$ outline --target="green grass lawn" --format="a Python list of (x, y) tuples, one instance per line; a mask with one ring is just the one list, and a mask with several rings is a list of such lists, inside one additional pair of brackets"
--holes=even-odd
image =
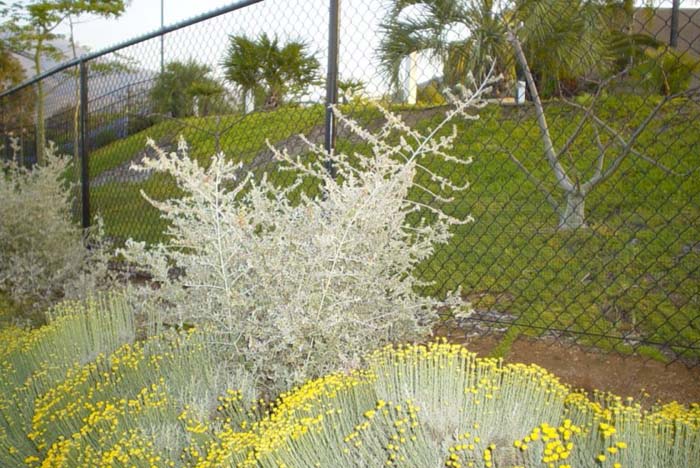
[[(546, 190), (553, 190), (553, 178), (543, 157), (537, 126), (531, 109), (488, 106), (476, 122), (458, 122), (459, 140), (453, 154), (475, 159), (473, 165), (459, 171), (431, 160), (427, 166), (456, 180), (468, 179), (473, 186), (444, 209), (457, 216), (473, 215), (476, 222), (456, 229), (453, 239), (420, 267), (419, 276), (434, 283), (424, 293), (441, 295), (460, 286), (478, 311), (489, 311), (512, 325), (508, 340), (520, 333), (539, 335), (553, 329), (561, 333), (575, 333), (581, 343), (628, 352), (635, 346), (639, 352), (663, 359), (658, 347), (606, 338), (601, 335), (625, 336), (657, 343), (671, 343), (676, 354), (700, 359), (700, 171), (686, 176), (672, 175), (631, 155), (613, 176), (594, 190), (587, 199), (588, 228), (574, 231), (557, 231), (557, 217), (543, 195), (509, 159), (509, 151), (521, 160), (530, 171), (544, 180)], [(228, 156), (248, 164), (265, 146), (265, 137), (276, 143), (322, 123), (323, 108), (292, 108), (247, 116), (168, 121), (91, 154), (91, 173), (93, 177), (134, 157), (149, 135), (157, 141), (183, 134), (192, 148), (192, 155), (203, 162), (213, 153), (216, 130), (229, 127), (221, 138), (221, 146)], [(132, 237), (149, 241), (161, 240), (164, 225), (138, 192), (142, 189), (157, 199), (177, 194), (173, 182), (160, 174), (143, 183), (113, 183), (92, 190), (92, 207), (104, 216), (109, 234), (119, 238)], [(697, 104), (683, 101), (672, 102), (640, 138), (637, 147), (645, 155), (682, 174), (700, 166), (700, 111)], [(599, 106), (598, 115), (629, 133), (654, 105), (635, 97), (605, 99)], [(577, 168), (583, 180), (594, 169), (597, 153), (593, 130), (586, 126), (563, 163)], [(548, 104), (549, 123), (557, 144), (561, 146), (576, 124), (576, 114), (558, 103)], [(377, 113), (363, 108), (354, 112), (359, 119), (370, 123)], [(362, 146), (340, 139), (338, 147), (345, 150), (360, 150)], [(421, 120), (417, 126), (424, 128), (437, 123), (438, 115)], [(610, 148), (608, 162), (617, 153)]]
[[(190, 118), (164, 121), (144, 131), (97, 150), (90, 155), (90, 177), (94, 178), (129, 161), (146, 148), (146, 142), (149, 137), (159, 144), (174, 145), (181, 135), (190, 146), (190, 156), (196, 158), (206, 166), (211, 155), (215, 153), (218, 139), (220, 148), (227, 156), (245, 164), (250, 163), (258, 153), (266, 148), (266, 139), (274, 144), (299, 133), (304, 133), (323, 122), (324, 110), (320, 105), (306, 108), (293, 107), (283, 108), (273, 112), (256, 113), (245, 116), (235, 115), (218, 117)], [(159, 173), (145, 182), (137, 183), (111, 182), (91, 189), (91, 210), (105, 218), (107, 234), (118, 239), (132, 238), (153, 242), (164, 239), (162, 235), (165, 225), (159, 218), (158, 211), (146, 202), (140, 194), (142, 189), (157, 200), (178, 194), (173, 179)]]
[[(598, 335), (642, 335), (649, 341), (697, 348), (693, 351), (679, 347), (673, 349), (680, 354), (700, 357), (700, 266), (700, 172), (685, 177), (673, 176), (637, 158), (628, 158), (615, 175), (592, 192), (587, 200), (588, 228), (571, 232), (557, 231), (557, 217), (543, 196), (506, 155), (509, 150), (544, 180), (551, 191), (553, 178), (544, 159), (532, 114), (518, 109), (506, 108), (489, 111), (480, 123), (459, 126), (461, 138), (454, 153), (475, 156), (474, 164), (458, 177), (468, 177), (473, 187), (449, 207), (457, 215), (473, 214), (477, 222), (458, 229), (451, 243), (425, 264), (420, 276), (436, 282), (426, 293), (440, 294), (461, 285), (478, 308), (511, 314), (522, 330), (537, 334), (549, 329), (586, 333), (581, 341), (606, 348), (629, 349), (621, 340), (608, 340)], [(690, 106), (676, 102), (640, 139), (638, 147), (643, 153), (682, 174), (700, 166), (700, 126), (697, 119), (678, 114)], [(633, 99), (620, 102), (606, 101), (598, 113), (621, 128), (635, 126), (652, 106)], [(571, 156), (585, 180), (596, 162), (597, 150), (592, 130), (587, 127), (575, 144)], [(569, 112), (556, 104), (549, 108), (552, 133), (562, 145), (576, 121)], [(625, 122), (639, 106), (640, 110), (632, 122)], [(659, 355), (656, 350), (647, 346), (640, 351)]]

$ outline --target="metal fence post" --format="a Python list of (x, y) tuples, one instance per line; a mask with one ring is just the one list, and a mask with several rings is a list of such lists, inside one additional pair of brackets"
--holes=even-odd
[(81, 169), (80, 173), (81, 197), (81, 205), (82, 209), (81, 216), (83, 228), (88, 228), (90, 224), (89, 187), (88, 140), (87, 136), (88, 126), (88, 71), (87, 62), (84, 60), (80, 62), (79, 70), (80, 76), (80, 141), (79, 150)]
[(333, 163), (333, 153), (335, 148), (336, 136), (336, 119), (330, 106), (337, 104), (338, 100), (338, 66), (339, 44), (339, 24), (340, 0), (330, 0), (329, 19), (328, 65), (326, 87), (325, 141), (324, 144), (325, 149), (328, 154), (328, 158), (325, 163), (326, 168), (332, 177), (335, 177), (335, 169)]
[(6, 96), (2, 96), (0, 99), (0, 109), (2, 113), (2, 131), (3, 137), (4, 157), (6, 161), (10, 161), (12, 159), (11, 156), (10, 139), (9, 134), (7, 128), (8, 127), (7, 120), (9, 118), (9, 114), (7, 108), (6, 109), (8, 99), (10, 99)]
[(680, 0), (673, 0), (672, 5), (671, 19), (670, 30), (670, 37), (669, 46), (676, 48), (678, 47), (679, 21), (680, 5)]

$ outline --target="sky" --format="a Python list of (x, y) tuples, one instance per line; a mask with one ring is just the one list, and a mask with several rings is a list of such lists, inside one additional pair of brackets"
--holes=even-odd
[[(94, 50), (104, 48), (123, 41), (127, 38), (135, 37), (158, 29), (160, 25), (161, 0), (132, 0), (130, 5), (123, 16), (117, 19), (108, 20), (96, 18), (84, 18), (76, 28), (77, 36), (83, 44)], [(165, 25), (172, 24), (236, 2), (229, 0), (163, 0)], [(375, 0), (342, 0), (342, 6), (352, 8), (359, 3), (373, 3)], [(299, 4), (299, 0), (266, 0), (282, 4)], [(698, 2), (694, 0), (682, 0), (682, 7), (697, 6)], [(671, 1), (655, 0), (653, 5), (670, 6)], [(67, 32), (67, 28), (63, 28), (63, 32)], [(643, 0), (636, 3), (644, 3)]]
[[(92, 50), (98, 50), (121, 42), (128, 38), (139, 36), (158, 29), (161, 23), (161, 0), (131, 0), (130, 4), (123, 15), (116, 19), (104, 19), (93, 17), (86, 17), (80, 20), (80, 24), (76, 25), (76, 35), (81, 43)], [(165, 25), (175, 23), (237, 2), (229, 0), (162, 0)], [(360, 3), (376, 3), (376, 0), (341, 0), (341, 7), (353, 9)], [(266, 0), (281, 5), (297, 5), (304, 2), (297, 0)], [(699, 2), (695, 0), (681, 0), (682, 7), (697, 6)], [(654, 0), (654, 5), (666, 7), (671, 5), (671, 0)], [(67, 33), (69, 28), (63, 27), (60, 32)], [(636, 3), (645, 3), (643, 0)]]
[[(76, 28), (76, 36), (82, 44), (93, 50), (98, 50), (159, 29), (161, 24), (161, 0), (132, 0), (123, 15), (116, 19), (103, 19), (95, 17), (84, 17)], [(163, 0), (165, 25), (172, 24), (236, 2), (229, 0)], [(69, 28), (63, 27), (60, 32), (67, 33)]]

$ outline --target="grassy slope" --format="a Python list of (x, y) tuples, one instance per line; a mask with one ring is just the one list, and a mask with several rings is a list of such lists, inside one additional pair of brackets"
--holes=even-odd
[[(630, 157), (613, 177), (598, 187), (587, 199), (589, 229), (572, 232), (556, 232), (557, 218), (544, 198), (506, 156), (509, 150), (551, 186), (552, 176), (542, 156), (541, 145), (532, 115), (508, 108), (487, 114), (481, 123), (460, 128), (462, 135), (455, 154), (475, 155), (475, 163), (466, 171), (473, 188), (450, 208), (460, 215), (472, 214), (478, 221), (459, 230), (450, 244), (426, 264), (422, 276), (436, 281), (436, 287), (427, 292), (440, 294), (461, 284), (477, 307), (516, 315), (516, 323), (537, 327), (531, 333), (550, 328), (591, 333), (584, 341), (604, 347), (625, 348), (619, 341), (605, 340), (595, 334), (621, 334), (642, 331), (650, 340), (698, 347), (700, 336), (700, 309), (699, 252), (686, 252), (700, 241), (700, 181), (697, 176), (674, 177), (649, 164)], [(680, 103), (640, 137), (639, 148), (644, 148), (644, 153), (682, 174), (700, 165), (696, 149), (700, 143), (700, 127), (696, 120), (674, 112), (688, 107)], [(652, 107), (635, 99), (619, 103), (608, 101), (598, 114), (632, 129)], [(571, 156), (583, 174), (590, 174), (597, 155), (592, 131), (589, 127), (575, 143)], [(552, 105), (549, 124), (561, 146), (575, 124), (570, 113)], [(635, 108), (640, 110), (634, 122), (624, 122)]]
[[(285, 108), (274, 112), (258, 113), (242, 117), (237, 115), (233, 116), (182, 119), (165, 121), (151, 128), (93, 152), (90, 157), (90, 173), (93, 178), (128, 161), (145, 148), (147, 137), (160, 143), (177, 141), (179, 136), (184, 137), (190, 148), (190, 155), (206, 165), (208, 159), (216, 150), (215, 140), (218, 134), (221, 148), (228, 156), (249, 164), (257, 153), (266, 148), (266, 138), (274, 143), (310, 129), (323, 121), (323, 109), (317, 106), (306, 108)], [(169, 177), (157, 174), (143, 183), (127, 183), (113, 182), (91, 189), (91, 209), (105, 218), (107, 234), (119, 238), (131, 237), (152, 242), (161, 240), (165, 225), (159, 218), (157, 210), (148, 204), (139, 193), (143, 190), (156, 199), (168, 197), (177, 193), (174, 183)]]
[[(575, 232), (557, 232), (557, 218), (541, 194), (506, 156), (511, 151), (533, 172), (541, 176), (551, 190), (551, 175), (542, 157), (538, 131), (531, 111), (492, 107), (483, 112), (481, 121), (457, 124), (460, 136), (454, 155), (475, 156), (474, 164), (461, 173), (449, 173), (453, 169), (432, 164), (432, 170), (447, 172), (455, 179), (469, 178), (473, 186), (446, 209), (459, 216), (474, 215), (476, 222), (457, 230), (453, 239), (422, 267), (419, 275), (436, 283), (425, 293), (442, 294), (461, 285), (477, 309), (510, 314), (525, 328), (513, 327), (510, 337), (519, 332), (542, 333), (546, 328), (589, 333), (582, 341), (606, 348), (630, 349), (619, 341), (600, 338), (601, 334), (644, 334), (652, 341), (697, 347), (700, 339), (700, 260), (697, 245), (700, 241), (700, 182), (697, 176), (675, 177), (631, 156), (611, 179), (600, 185), (587, 200), (589, 228)], [(122, 237), (131, 236), (151, 241), (160, 239), (163, 226), (154, 210), (143, 201), (138, 192), (141, 188), (158, 199), (176, 193), (168, 178), (157, 176), (142, 184), (114, 184), (93, 190), (94, 206), (105, 216), (110, 234)], [(686, 103), (676, 103), (640, 139), (638, 148), (681, 174), (700, 165), (696, 149), (700, 143), (700, 127), (695, 106)], [(277, 142), (322, 122), (322, 109), (312, 108), (253, 115), (235, 125), (222, 144), (226, 153), (247, 163), (264, 145), (265, 137)], [(211, 136), (217, 122), (212, 118), (159, 126), (130, 138), (141, 142), (150, 131), (157, 140), (166, 132), (182, 131), (193, 149), (193, 156), (203, 160), (214, 150)], [(597, 112), (619, 128), (632, 129), (652, 106), (636, 99), (607, 100)], [(135, 154), (129, 138), (93, 154), (93, 174), (115, 166)], [(589, 174), (597, 156), (592, 130), (587, 127), (574, 145), (569, 156), (583, 174)], [(551, 131), (560, 145), (575, 125), (574, 114), (554, 103), (549, 109)], [(339, 148), (357, 150), (357, 146), (340, 140)], [(654, 348), (642, 347), (641, 351), (662, 358)], [(419, 123), (422, 128), (436, 122), (437, 117)], [(375, 116), (373, 112), (359, 111), (359, 117)]]

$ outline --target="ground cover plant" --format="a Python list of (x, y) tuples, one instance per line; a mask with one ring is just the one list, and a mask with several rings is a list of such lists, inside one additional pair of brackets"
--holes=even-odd
[(129, 440), (143, 449), (136, 458), (153, 466), (165, 466), (158, 454), (178, 450), (187, 439), (177, 417), (185, 407), (202, 418), (215, 403), (216, 393), (231, 385), (229, 379), (236, 379), (237, 388), (246, 389), (246, 380), (238, 375), (222, 376), (197, 332), (164, 332), (146, 339), (136, 340), (135, 307), (124, 293), (111, 293), (80, 302), (63, 302), (48, 312), (49, 323), (37, 329), (28, 330), (10, 326), (0, 330), (4, 346), (0, 359), (2, 365), (0, 407), (0, 465), (8, 466), (114, 466), (119, 462), (120, 437), (134, 436)]
[(5, 466), (21, 466), (25, 457), (37, 455), (37, 447), (27, 436), (32, 428), (32, 417), (37, 399), (55, 385), (62, 381), (71, 367), (93, 361), (103, 353), (110, 353), (122, 344), (133, 342), (135, 338), (134, 311), (123, 298), (117, 295), (106, 295), (81, 301), (61, 302), (46, 313), (46, 325), (33, 330), (5, 322), (0, 330), (0, 341), (3, 345), (0, 349), (0, 412), (2, 416), (2, 424), (0, 428), (0, 465)]
[[(692, 149), (698, 144), (697, 122), (686, 119), (697, 112), (697, 106), (684, 100), (673, 101), (639, 138), (639, 145), (647, 156), (674, 170), (674, 175), (634, 158), (622, 164), (618, 178), (612, 178), (589, 195), (589, 227), (568, 233), (557, 230), (557, 220), (544, 197), (509, 159), (509, 152), (528, 163), (528, 169), (554, 186), (554, 179), (547, 179), (548, 165), (530, 156), (541, 151), (533, 114), (526, 109), (492, 108), (493, 115), (479, 120), (486, 128), (466, 128), (454, 151), (490, 155), (476, 158), (471, 168), (473, 188), (448, 210), (453, 213), (468, 212), (481, 222), (459, 228), (452, 241), (426, 263), (420, 277), (434, 278), (447, 289), (462, 283), (476, 309), (500, 311), (505, 325), (524, 324), (525, 328), (513, 330), (535, 334), (552, 329), (584, 334), (576, 339), (602, 348), (630, 352), (635, 338), (646, 335), (651, 342), (677, 344), (676, 354), (697, 359), (697, 352), (684, 347), (696, 346), (699, 291), (695, 278), (699, 252), (693, 249), (700, 235), (696, 221), (700, 216), (697, 200), (700, 188), (696, 170), (700, 163)], [(634, 129), (655, 104), (638, 97), (608, 97), (595, 109), (602, 118)], [(557, 145), (562, 145), (575, 119), (568, 106), (552, 102), (547, 107)], [(594, 130), (585, 127), (580, 137), (579, 171), (595, 168), (596, 147)], [(652, 347), (637, 347), (645, 354), (664, 359)], [(628, 341), (605, 339), (603, 335), (626, 337)], [(427, 294), (439, 294), (439, 290), (428, 288)]]
[[(475, 356), (462, 347), (441, 342), (386, 347), (368, 355), (366, 366), (313, 379), (266, 402), (256, 400), (244, 373), (218, 381), (216, 368), (198, 330), (172, 331), (134, 342), (132, 312), (124, 295), (110, 295), (81, 304), (75, 302), (54, 308), (55, 322), (34, 330), (2, 329), (2, 340), (10, 346), (1, 354), (3, 390), (0, 406), (0, 460), (3, 466), (100, 467), (362, 467), (366, 466), (465, 467), (635, 467), (639, 466), (694, 467), (700, 453), (700, 406), (667, 405), (643, 410), (637, 403), (607, 394), (586, 395), (572, 390), (542, 368)], [(94, 330), (90, 335), (78, 330)]]

